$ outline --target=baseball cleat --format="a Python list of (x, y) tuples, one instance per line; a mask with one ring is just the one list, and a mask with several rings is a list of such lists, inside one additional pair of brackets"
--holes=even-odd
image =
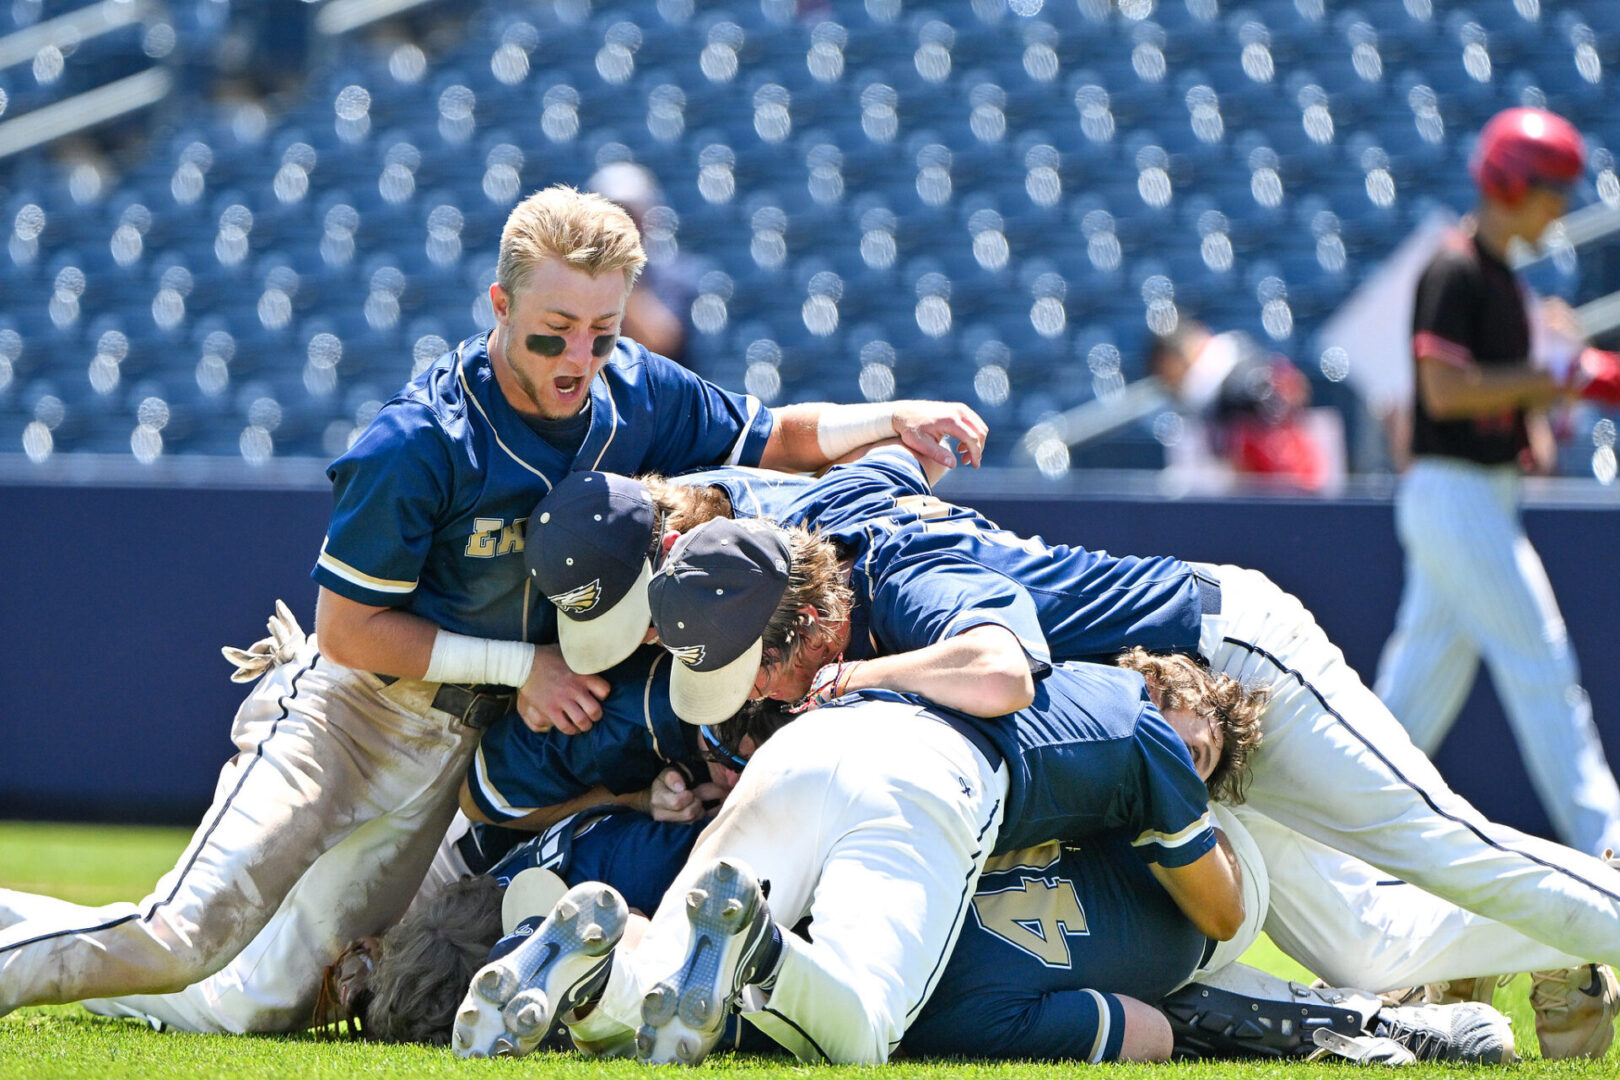
[(721, 1038), (727, 1018), (747, 984), (766, 974), (762, 962), (774, 940), (773, 925), (761, 886), (747, 866), (738, 860), (720, 859), (701, 874), (686, 895), (687, 917), (692, 930), (688, 950), (680, 970), (658, 983), (643, 999), (642, 1024), (636, 1035), (637, 1057), (646, 1062), (696, 1065), (702, 1061)]
[(1620, 1009), (1620, 986), (1613, 971), (1606, 965), (1588, 964), (1576, 968), (1533, 972), (1530, 998), (1540, 1050), (1544, 1059), (1601, 1058), (1614, 1039), (1614, 1020)]
[(1486, 1064), (1506, 1064), (1517, 1060), (1511, 1027), (1506, 1017), (1490, 1005), (1470, 1001), (1439, 1005), (1414, 1005), (1383, 1008), (1373, 1020), (1370, 1034), (1375, 1037), (1391, 1039), (1405, 1047), (1420, 1061), (1430, 1060)]
[(588, 881), (569, 890), (530, 936), (510, 952), (487, 964), (475, 975), (455, 1019), (451, 1045), (458, 1057), (522, 1056), (531, 1052), (555, 1031), (571, 1011), (598, 996), (607, 979), (614, 949), (623, 933), (629, 914), (622, 896), (605, 884)]

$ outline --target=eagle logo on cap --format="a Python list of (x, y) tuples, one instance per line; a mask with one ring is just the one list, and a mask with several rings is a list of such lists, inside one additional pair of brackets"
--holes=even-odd
[(554, 605), (569, 615), (578, 615), (592, 610), (601, 598), (601, 585), (599, 577), (586, 584), (548, 598)]
[(679, 647), (669, 646), (669, 651), (680, 661), (690, 667), (695, 667), (703, 661), (707, 650), (701, 643), (689, 646)]

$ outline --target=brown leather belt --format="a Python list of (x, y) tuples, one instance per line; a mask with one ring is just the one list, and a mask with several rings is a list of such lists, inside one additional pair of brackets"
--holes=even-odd
[[(498, 684), (458, 684), (442, 683), (431, 702), (432, 708), (455, 717), (462, 725), (479, 730), (487, 729), (516, 708), (516, 692), (514, 688)], [(398, 677), (376, 673), (385, 686), (399, 681)]]

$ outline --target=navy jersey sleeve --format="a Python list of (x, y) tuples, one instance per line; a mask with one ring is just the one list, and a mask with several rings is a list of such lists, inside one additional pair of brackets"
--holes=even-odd
[(896, 566), (875, 583), (869, 609), (871, 631), (882, 648), (893, 654), (916, 650), (986, 624), (999, 625), (1013, 633), (1030, 659), (1032, 669), (1039, 678), (1050, 669), (1051, 657), (1034, 600), (1023, 586), (1004, 574), (950, 552), (925, 554)]
[(327, 470), (333, 485), (335, 505), (325, 540), (312, 576), (318, 584), (359, 603), (381, 607), (400, 606), (414, 593), (435, 534), (436, 525), (449, 503), (447, 487), (452, 477), (452, 464), (430, 411), (416, 401), (396, 400), (382, 410), (350, 449)]
[(893, 527), (915, 519), (923, 511), (922, 497), (928, 497), (928, 506), (946, 506), (931, 498), (931, 489), (921, 465), (910, 452), (899, 447), (881, 447), (851, 463), (835, 466), (801, 493), (776, 519), (782, 524), (808, 527), (824, 537), (847, 543), (879, 518)]
[(1038, 993), (982, 994), (962, 997), (913, 1025), (906, 1033), (903, 1044), (908, 1055), (1067, 1060), (1095, 1063), (1118, 1061), (1123, 1039), (1125, 1022), (1123, 1005), (1117, 996), (1091, 989), (1075, 989)]
[(1131, 844), (1142, 859), (1168, 867), (1188, 866), (1216, 846), (1215, 823), (1208, 809), (1208, 790), (1196, 773), (1187, 745), (1150, 702), (1144, 702), (1142, 718), (1137, 728), (1136, 743), (1141, 769), (1140, 782), (1135, 788), (1142, 802), (1129, 815), (1135, 836)]
[(1480, 304), (1475, 276), (1467, 260), (1449, 249), (1442, 249), (1423, 272), (1417, 286), (1413, 311), (1413, 346), (1415, 355), (1436, 357), (1451, 363), (1468, 363), (1472, 358), (1474, 332), (1471, 321)]
[(606, 882), (620, 892), (629, 907), (650, 915), (685, 863), (696, 838), (708, 823), (704, 821), (689, 823), (659, 822), (636, 811), (612, 814), (593, 822), (573, 838), (571, 858), (560, 874), (571, 887), (586, 881)]
[(649, 392), (654, 400), (653, 414), (659, 426), (643, 471), (676, 473), (701, 465), (757, 465), (774, 426), (774, 415), (753, 396), (730, 393), (665, 358), (636, 346), (643, 358)]
[(605, 675), (613, 686), (603, 703), (603, 717), (585, 733), (533, 732), (515, 712), (485, 731), (467, 774), (468, 790), (475, 804), (491, 822), (511, 821), (578, 796), (599, 785), (616, 795), (646, 788), (669, 763), (688, 757), (679, 722), (668, 706), (668, 666), (656, 650), (644, 650)]

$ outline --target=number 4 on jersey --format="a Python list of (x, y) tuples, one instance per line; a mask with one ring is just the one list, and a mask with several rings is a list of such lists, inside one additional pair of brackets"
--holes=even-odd
[[(1071, 952), (1066, 936), (1089, 934), (1086, 917), (1072, 882), (1063, 878), (1019, 875), (1016, 885), (992, 892), (980, 891), (972, 900), (975, 917), (982, 928), (1053, 968), (1071, 967)], [(1056, 862), (1059, 848), (1054, 844), (1024, 852), (1010, 854), (994, 861), (1036, 872)], [(1039, 861), (1028, 857), (1037, 853), (1046, 854), (1049, 847), (1051, 857)]]

